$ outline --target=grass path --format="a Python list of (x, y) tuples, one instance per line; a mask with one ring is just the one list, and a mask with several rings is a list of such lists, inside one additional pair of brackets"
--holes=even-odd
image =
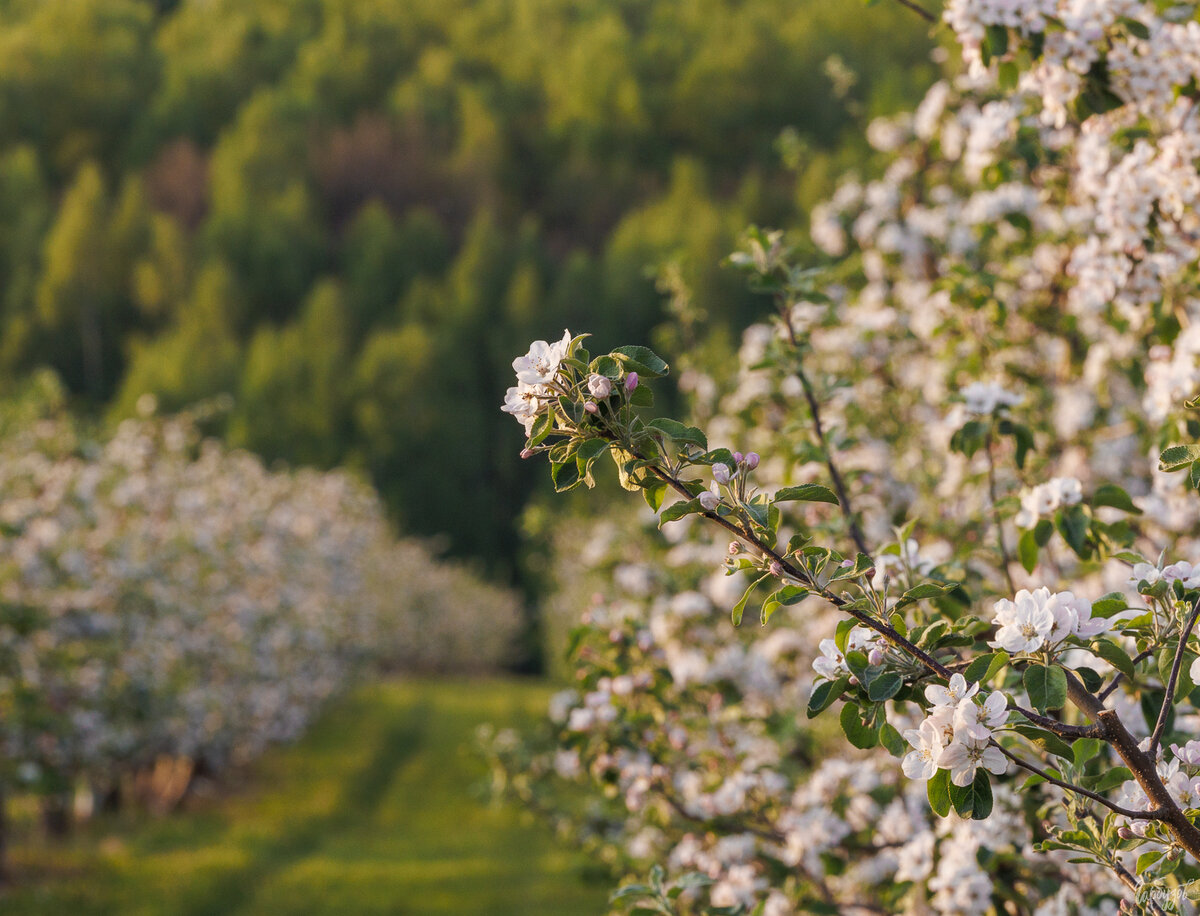
[(363, 689), (330, 710), (300, 744), (270, 753), (254, 770), (248, 786), (230, 797), (157, 821), (95, 823), (67, 847), (22, 846), (13, 851), (20, 885), (0, 898), (0, 913), (143, 916), (374, 916), (591, 916), (605, 912), (603, 886), (582, 880), (583, 860), (560, 847), (543, 827), (510, 810), (484, 807), (470, 795), (483, 770), (469, 752), (474, 728), (483, 721), (518, 725), (544, 708), (546, 689), (534, 683), (495, 681), (418, 681), (382, 684)]

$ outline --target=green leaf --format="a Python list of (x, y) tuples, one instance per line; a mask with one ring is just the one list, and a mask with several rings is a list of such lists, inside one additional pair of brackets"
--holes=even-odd
[(949, 792), (950, 782), (950, 775), (948, 770), (940, 769), (929, 780), (927, 784), (927, 795), (931, 809), (938, 817), (947, 817), (951, 808), (951, 800)]
[(631, 884), (614, 891), (609, 898), (609, 903), (616, 902), (633, 897), (638, 897), (647, 896), (652, 893), (652, 889), (648, 886), (643, 884)]
[(1042, 519), (1033, 527), (1035, 540), (1039, 548), (1045, 546), (1050, 540), (1053, 534), (1054, 528), (1053, 524), (1047, 519)]
[(905, 756), (909, 746), (898, 730), (893, 726), (885, 721), (880, 729), (880, 742), (892, 757), (901, 758)]
[(610, 355), (624, 365), (628, 371), (636, 371), (639, 375), (649, 378), (656, 378), (665, 376), (669, 371), (669, 365), (652, 351), (645, 347), (639, 346), (625, 346), (614, 349)]
[(1128, 30), (1131, 35), (1142, 40), (1149, 40), (1150, 36), (1150, 32), (1147, 26), (1140, 21), (1127, 17), (1121, 17), (1118, 21)]
[(1002, 649), (996, 652), (978, 657), (971, 662), (963, 673), (968, 683), (986, 683), (1002, 668), (1007, 665), (1010, 659), (1009, 654)]
[(983, 445), (990, 429), (990, 423), (982, 420), (974, 420), (967, 423), (953, 434), (950, 443), (951, 450), (960, 453), (969, 458), (973, 456)]
[(747, 588), (737, 603), (732, 610), (731, 614), (732, 622), (735, 627), (740, 626), (746, 605), (751, 595), (759, 584), (765, 579), (768, 578), (768, 574), (764, 574), (753, 581)]
[(1092, 617), (1108, 618), (1129, 608), (1128, 603), (1124, 595), (1118, 592), (1112, 592), (1103, 596), (1092, 604)]
[(609, 447), (609, 443), (602, 439), (594, 439), (586, 439), (580, 444), (576, 453), (577, 460), (586, 461), (594, 459), (604, 452)]
[[(653, 512), (658, 512), (664, 501), (667, 491), (666, 484), (643, 487), (643, 496), (647, 504)], [(662, 522), (660, 518), (660, 528)]]
[(554, 427), (555, 421), (555, 415), (552, 411), (548, 411), (540, 416), (539, 416), (531, 430), (530, 436), (526, 446), (531, 448), (535, 447), (545, 440)]
[(1081, 505), (1074, 505), (1059, 511), (1056, 515), (1056, 521), (1058, 529), (1074, 552), (1082, 559), (1088, 559), (1091, 551), (1087, 541), (1089, 523), (1089, 519)]
[(654, 406), (654, 398), (652, 390), (648, 385), (643, 384), (639, 384), (630, 395), (630, 404), (635, 407), (642, 408), (649, 408)]
[(895, 611), (901, 609), (919, 601), (943, 596), (949, 590), (955, 586), (930, 583), (921, 583), (903, 593), (894, 606)]
[(1024, 569), (1029, 573), (1033, 573), (1038, 563), (1039, 547), (1035, 538), (1034, 529), (1030, 528), (1022, 532), (1018, 542), (1018, 557)]
[(885, 672), (871, 681), (867, 689), (868, 697), (873, 701), (878, 702), (890, 699), (896, 695), (904, 685), (904, 680), (902, 676), (894, 672)]
[(1008, 27), (1001, 25), (989, 25), (986, 29), (986, 37), (989, 43), (992, 54), (997, 57), (1004, 56), (1008, 50), (1008, 42), (1009, 38)]
[(669, 418), (657, 418), (646, 422), (646, 428), (654, 430), (675, 441), (694, 445), (705, 450), (708, 448), (707, 438), (703, 432), (697, 428), (691, 427)]
[(1126, 651), (1111, 640), (1098, 640), (1092, 643), (1092, 651), (1102, 658), (1128, 678), (1133, 679), (1134, 675), (1133, 660)]
[(551, 469), (552, 479), (554, 483), (556, 492), (562, 493), (570, 490), (580, 485), (583, 481), (577, 465), (574, 459), (552, 464)]
[(862, 749), (869, 749), (875, 747), (879, 740), (879, 728), (867, 724), (861, 716), (859, 707), (854, 702), (846, 702), (842, 708), (840, 719), (842, 728), (847, 738), (853, 746)]
[(1200, 445), (1188, 445), (1184, 446), (1174, 446), (1166, 449), (1160, 455), (1160, 464), (1159, 469), (1163, 471), (1173, 471), (1182, 469), (1193, 462), (1200, 459)]
[(826, 709), (842, 695), (849, 684), (849, 675), (844, 675), (833, 681), (823, 680), (815, 685), (810, 695), (807, 710), (807, 717), (810, 719), (814, 718)]
[(1136, 865), (1136, 873), (1140, 875), (1149, 868), (1161, 859), (1164, 854), (1162, 850), (1152, 850), (1139, 855)]
[(772, 502), (797, 501), (824, 502), (839, 505), (836, 495), (829, 488), (816, 484), (805, 484), (781, 489), (775, 493)]
[(1077, 766), (1082, 766), (1098, 755), (1104, 746), (1104, 742), (1097, 738), (1081, 738), (1073, 742), (1072, 747), (1074, 762)]
[(789, 606), (794, 605), (799, 603), (811, 593), (808, 589), (800, 586), (786, 586), (775, 592), (775, 597), (782, 605)]
[(988, 772), (981, 766), (976, 772), (974, 779), (968, 786), (960, 787), (951, 782), (949, 786), (950, 799), (956, 812), (962, 817), (978, 820), (986, 819), (991, 813), (993, 806), (993, 797)]
[(702, 509), (698, 499), (680, 500), (671, 504), (661, 511), (659, 518), (659, 528), (669, 522), (678, 520), (690, 514), (698, 512)]
[(1105, 506), (1116, 508), (1134, 514), (1141, 514), (1142, 510), (1136, 507), (1127, 492), (1119, 486), (1111, 484), (1105, 484), (1098, 488), (1093, 495), (1091, 502), (1094, 507)]
[(1012, 726), (1013, 730), (1039, 747), (1044, 751), (1067, 760), (1073, 760), (1073, 752), (1070, 745), (1051, 732), (1026, 722), (1018, 722)]
[(1065, 705), (1067, 697), (1067, 681), (1064, 670), (1056, 665), (1050, 666), (1032, 664), (1024, 672), (1023, 683), (1033, 705), (1038, 712), (1044, 713), (1050, 710), (1060, 709)]
[(1093, 785), (1089, 787), (1096, 792), (1106, 792), (1118, 787), (1133, 778), (1132, 773), (1128, 768), (1121, 766), (1106, 768)]
[(1101, 675), (1092, 668), (1085, 666), (1078, 666), (1073, 669), (1088, 692), (1095, 693), (1099, 691), (1103, 685), (1103, 679)]

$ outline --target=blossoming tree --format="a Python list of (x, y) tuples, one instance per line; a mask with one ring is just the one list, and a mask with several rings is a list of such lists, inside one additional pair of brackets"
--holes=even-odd
[[(1188, 880), (1200, 874), (1200, 741), (1196, 741), (1200, 575), (1196, 571), (1200, 423), (1190, 413), (1200, 382), (1197, 296), (1200, 31), (1195, 4), (951, 1), (944, 18), (962, 50), (963, 72), (934, 86), (914, 114), (871, 125), (870, 139), (891, 161), (878, 181), (848, 181), (813, 215), (812, 237), (830, 261), (806, 270), (781, 234), (753, 230), (732, 260), (775, 305), (774, 322), (748, 331), (734, 390), (714, 404), (715, 384), (689, 365), (681, 380), (707, 430), (672, 418), (649, 419), (650, 381), (668, 373), (664, 360), (637, 345), (594, 356), (570, 332), (521, 356), (504, 408), (525, 425), (525, 455), (546, 454), (557, 490), (593, 485), (597, 460), (612, 458), (622, 487), (642, 493), (661, 526), (708, 527), (727, 541), (720, 561), (739, 594), (708, 585), (698, 612), (665, 595), (672, 579), (688, 590), (707, 579), (648, 571), (640, 608), (619, 600), (588, 611), (598, 626), (577, 636), (580, 681), (591, 688), (561, 720), (567, 754), (556, 770), (621, 788), (629, 822), (598, 842), (613, 860), (661, 869), (622, 896), (652, 911), (826, 911), (1114, 912), (1122, 895), (1156, 913), (1178, 907)], [(836, 708), (843, 742), (862, 753), (880, 747), (899, 761), (794, 767), (799, 709), (814, 718)], [(730, 629), (756, 607), (769, 644), (776, 628), (800, 638), (767, 648), (703, 618), (711, 601), (731, 606)], [(545, 788), (519, 779), (511, 783), (531, 801)], [(812, 659), (811, 676), (797, 680), (794, 657)]]

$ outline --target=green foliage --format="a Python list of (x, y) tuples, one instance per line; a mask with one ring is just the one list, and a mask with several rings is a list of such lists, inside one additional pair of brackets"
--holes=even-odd
[[(421, 912), (433, 916), (487, 913), (496, 916), (582, 916), (603, 911), (604, 889), (582, 883), (583, 858), (564, 850), (551, 833), (513, 810), (481, 804), (470, 791), (486, 775), (482, 764), (466, 750), (479, 726), (530, 727), (551, 691), (532, 681), (444, 680), (378, 684), (338, 702), (297, 745), (269, 752), (247, 775), (247, 784), (230, 797), (202, 801), (168, 819), (104, 818), (69, 846), (49, 846), (28, 836), (32, 823), (15, 823), (15, 855), (37, 875), (71, 872), (71, 881), (25, 881), (5, 893), (4, 912), (13, 916), (66, 912), (87, 916), (116, 913), (155, 916), (249, 912), (319, 916), (395, 913), (398, 900), (421, 900)], [(466, 861), (478, 864), (467, 873), (461, 866)]]
[[(14, 0), (0, 5), (0, 379), (49, 364), (76, 394), (116, 419), (130, 414), (145, 392), (172, 408), (223, 393), (236, 399), (225, 430), (233, 440), (290, 461), (365, 466), (407, 526), (450, 533), (454, 548), (511, 564), (517, 540), (511, 526), (535, 483), (531, 470), (514, 457), (520, 442), (494, 410), (517, 346), (585, 321), (600, 338), (650, 339), (666, 315), (649, 269), (669, 261), (692, 299), (697, 331), (741, 326), (760, 304), (721, 262), (747, 221), (796, 222), (842, 166), (862, 161), (862, 117), (909, 104), (931, 79), (927, 37), (898, 9), (835, 8), (813, 0), (707, 0), (694, 4), (614, 4), (601, 0), (407, 0), (214, 0), (205, 4), (119, 0)], [(832, 92), (822, 64), (834, 53), (857, 75), (847, 93)], [(781, 161), (775, 142), (784, 130), (803, 154)], [(411, 459), (436, 447), (441, 459), (427, 471)]]

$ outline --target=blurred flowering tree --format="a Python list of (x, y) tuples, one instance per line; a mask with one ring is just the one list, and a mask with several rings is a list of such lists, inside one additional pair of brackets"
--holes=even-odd
[(522, 614), (510, 594), (481, 583), (469, 570), (437, 559), (419, 543), (396, 541), (373, 491), (345, 473), (269, 471), (256, 456), (227, 449), (199, 433), (200, 413), (158, 419), (144, 402), (142, 417), (123, 422), (110, 438), (95, 438), (61, 411), (62, 391), (51, 377), (37, 377), (25, 395), (0, 406), (0, 784), (61, 801), (82, 787), (109, 794), (167, 759), (190, 774), (247, 761), (269, 744), (297, 737), (326, 700), (366, 672), (380, 669), (483, 669), (510, 661)]
[[(550, 754), (511, 744), (495, 748), (497, 781), (598, 848), (620, 873), (651, 875), (613, 897), (648, 912), (1112, 913), (1134, 901), (1146, 912), (1184, 912), (1190, 882), (1200, 875), (1200, 725), (1197, 550), (1198, 423), (1190, 413), (1200, 380), (1195, 343), (1200, 124), (1195, 108), (1200, 51), (1196, 4), (949, 2), (944, 18), (962, 49), (963, 73), (934, 86), (914, 114), (872, 124), (868, 137), (891, 161), (878, 181), (848, 181), (813, 214), (812, 237), (832, 260), (815, 271), (799, 264), (782, 234), (754, 230), (732, 260), (775, 305), (774, 320), (747, 330), (733, 389), (717, 400), (717, 384), (689, 365), (683, 376), (706, 430), (670, 418), (646, 419), (650, 379), (667, 374), (666, 362), (639, 345), (592, 357), (578, 336), (532, 345), (504, 405), (527, 429), (526, 457), (545, 453), (559, 491), (593, 484), (597, 461), (612, 458), (624, 488), (640, 492), (675, 545), (656, 551), (631, 534), (563, 555), (565, 583), (587, 583), (584, 565), (612, 574), (572, 641), (581, 692), (562, 696), (552, 717), (562, 746)], [(603, 789), (604, 801), (580, 808), (557, 784), (583, 780)], [(754, 638), (736, 629), (751, 612), (766, 629)], [(840, 736), (822, 727), (822, 713), (839, 718)], [(713, 607), (732, 608), (728, 624), (712, 616)]]

